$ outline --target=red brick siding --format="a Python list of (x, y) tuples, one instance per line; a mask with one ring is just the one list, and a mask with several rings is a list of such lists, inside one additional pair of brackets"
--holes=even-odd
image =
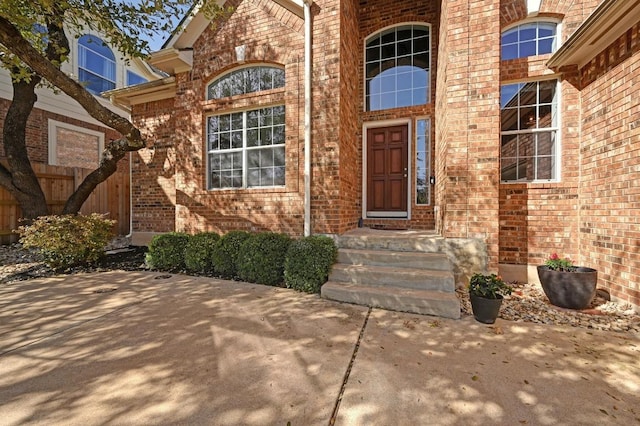
[[(516, 265), (541, 264), (553, 252), (576, 258), (578, 254), (578, 198), (580, 122), (580, 93), (576, 83), (577, 75), (566, 74), (561, 77), (545, 66), (551, 54), (541, 56), (502, 61), (500, 73), (501, 84), (523, 80), (556, 78), (560, 80), (560, 113), (561, 119), (559, 133), (562, 150), (560, 156), (560, 182), (545, 184), (538, 183), (528, 184), (515, 183), (500, 184), (500, 236), (499, 263)], [(578, 3), (562, 0), (541, 2), (540, 19), (565, 17), (562, 23), (562, 36), (565, 40), (598, 3), (587, 1)], [(501, 4), (502, 12), (502, 27), (513, 25), (526, 17), (526, 2), (517, 0), (503, 0)]]
[(358, 0), (343, 0), (341, 4), (340, 47), (341, 52), (340, 59), (340, 190), (341, 215), (339, 233), (355, 228), (362, 214), (362, 175), (360, 171), (362, 166), (362, 159), (361, 154), (362, 142), (359, 136), (361, 127), (358, 117), (358, 112), (361, 107), (362, 94), (359, 90), (359, 84), (361, 72), (362, 41), (359, 36), (359, 17)]
[[(105, 145), (111, 140), (119, 138), (119, 134), (114, 130), (85, 122), (40, 109), (34, 108), (29, 117), (27, 124), (26, 141), (27, 149), (30, 160), (34, 162), (48, 164), (48, 122), (50, 119), (60, 122), (70, 124), (90, 130), (105, 133)], [(0, 130), (4, 125), (5, 116), (12, 101), (4, 99), (0, 99)], [(118, 170), (124, 171), (128, 170), (128, 156), (118, 164)], [(2, 132), (0, 132), (0, 157), (4, 157), (4, 146), (2, 142)]]
[[(171, 141), (176, 150), (175, 163), (175, 229), (190, 232), (206, 230), (224, 232), (234, 229), (273, 230), (298, 235), (302, 233), (303, 221), (303, 101), (304, 39), (301, 19), (272, 2), (262, 1), (246, 1), (237, 4), (234, 13), (224, 22), (205, 30), (194, 45), (193, 71), (176, 75), (177, 92), (172, 112), (177, 127)], [(269, 189), (219, 190), (209, 191), (206, 186), (207, 158), (205, 143), (205, 116), (228, 112), (233, 108), (273, 104), (284, 103), (286, 107), (286, 187)], [(257, 95), (245, 95), (222, 101), (205, 101), (206, 85), (222, 74), (237, 67), (255, 63), (266, 63), (284, 67), (286, 76), (285, 90), (275, 90)], [(245, 63), (236, 63), (235, 46), (246, 45)], [(315, 28), (320, 28), (321, 23), (316, 23)]]
[(174, 180), (175, 172), (176, 151), (173, 145), (174, 139), (174, 123), (172, 114), (174, 107), (173, 99), (139, 105), (135, 105), (132, 110), (134, 122), (141, 130), (147, 141), (147, 148), (134, 153), (132, 157), (132, 232), (166, 232), (175, 230), (175, 212), (176, 192)]
[(436, 120), (437, 134), (436, 168), (437, 204), (440, 209), (437, 229), (446, 237), (477, 237), (486, 241), (489, 254), (489, 269), (497, 269), (498, 251), (499, 119), (500, 1), (454, 1), (442, 2), (442, 12), (440, 42), (439, 60), (442, 64), (439, 68)]
[(580, 250), (578, 259), (580, 263), (598, 269), (599, 285), (609, 289), (614, 296), (640, 307), (640, 201), (640, 96), (640, 24), (636, 24), (618, 40), (598, 55), (582, 69), (582, 140), (580, 145), (579, 226)]

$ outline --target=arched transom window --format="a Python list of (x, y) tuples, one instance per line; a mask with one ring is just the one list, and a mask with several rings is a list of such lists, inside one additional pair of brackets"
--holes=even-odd
[(94, 94), (98, 94), (104, 91), (115, 89), (116, 85), (116, 68), (115, 57), (112, 51), (101, 38), (91, 35), (82, 35), (78, 41), (78, 73), (79, 81), (84, 84), (87, 89)]
[(554, 52), (557, 48), (557, 24), (554, 22), (528, 22), (509, 29), (503, 32), (501, 38), (501, 59), (506, 60), (540, 55)]
[(208, 86), (207, 95), (207, 99), (218, 99), (231, 96), (247, 94), (267, 90), (279, 88), (283, 88), (285, 83), (285, 73), (283, 69), (269, 66), (252, 67), (239, 69), (225, 75), (215, 80)]
[(430, 40), (430, 27), (425, 25), (409, 24), (398, 26), (384, 30), (368, 39), (366, 43), (365, 62), (365, 86), (366, 110), (371, 111), (425, 104), (429, 102)]

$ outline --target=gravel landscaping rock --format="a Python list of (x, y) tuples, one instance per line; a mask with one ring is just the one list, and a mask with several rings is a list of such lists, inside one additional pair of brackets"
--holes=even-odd
[[(573, 310), (558, 307), (550, 304), (542, 289), (539, 285), (524, 283), (510, 283), (514, 290), (510, 296), (506, 296), (502, 305), (499, 318), (517, 322), (521, 321), (534, 323), (560, 325), (566, 325), (591, 329), (619, 332), (627, 332), (640, 333), (640, 315), (628, 304), (609, 301), (599, 293), (586, 310)], [(461, 303), (462, 315), (472, 315), (467, 289), (456, 290)]]

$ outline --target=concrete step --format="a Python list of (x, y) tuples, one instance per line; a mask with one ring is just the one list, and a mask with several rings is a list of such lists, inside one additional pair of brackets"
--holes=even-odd
[(456, 319), (460, 319), (460, 303), (455, 293), (448, 293), (436, 291), (389, 287), (380, 287), (329, 281), (320, 288), (322, 297), (333, 300), (386, 309)]
[(338, 254), (338, 262), (343, 264), (360, 265), (387, 266), (391, 266), (397, 268), (408, 268), (434, 270), (451, 271), (451, 265), (446, 255), (439, 253), (405, 252), (394, 252), (378, 250), (339, 249)]
[(446, 242), (444, 238), (436, 234), (422, 233), (414, 235), (405, 233), (384, 233), (384, 231), (380, 233), (366, 234), (362, 235), (358, 234), (344, 234), (338, 237), (337, 244), (339, 248), (351, 249), (374, 250), (383, 250), (409, 252), (425, 252), (434, 253), (441, 252)]
[(356, 284), (365, 284), (371, 286), (385, 286), (397, 288), (405, 288), (425, 290), (429, 290), (454, 293), (455, 289), (455, 283), (453, 273), (449, 271), (416, 269), (412, 268), (401, 268), (385, 266), (357, 265), (350, 265), (339, 263), (334, 265), (329, 278), (330, 281), (342, 282)]

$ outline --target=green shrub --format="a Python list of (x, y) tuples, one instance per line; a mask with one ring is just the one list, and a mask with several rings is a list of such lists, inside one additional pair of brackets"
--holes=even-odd
[(235, 230), (229, 232), (221, 237), (214, 247), (211, 258), (214, 269), (216, 273), (225, 278), (235, 278), (237, 275), (237, 261), (240, 249), (245, 240), (249, 238), (251, 234), (245, 231)]
[(217, 233), (211, 232), (202, 232), (194, 235), (190, 237), (185, 249), (184, 259), (187, 270), (191, 272), (204, 273), (208, 273), (213, 272), (212, 253), (217, 242), (219, 241), (220, 237)]
[(96, 213), (88, 215), (54, 215), (39, 217), (29, 225), (20, 227), (17, 232), (21, 235), (20, 241), (25, 248), (34, 248), (38, 249), (45, 263), (55, 270), (65, 269), (77, 265), (94, 263), (102, 257), (106, 246), (112, 238), (112, 229), (115, 221), (107, 219), (102, 215)]
[(287, 235), (278, 233), (268, 232), (261, 232), (253, 235), (243, 243), (240, 252), (237, 265), (238, 269), (238, 275), (241, 279), (246, 281), (269, 285), (277, 285), (283, 282), (284, 274), (284, 264), (285, 256), (291, 240)]
[(291, 288), (309, 293), (319, 293), (321, 286), (327, 281), (332, 265), (336, 262), (338, 250), (333, 240), (327, 236), (315, 235), (293, 241), (289, 247), (286, 257), (284, 273), (285, 283), (288, 288)]
[(146, 255), (146, 262), (149, 267), (160, 270), (175, 271), (184, 269), (185, 265), (185, 249), (190, 239), (189, 235), (185, 233), (175, 232), (165, 233), (167, 234), (156, 235), (149, 244), (149, 249)]

